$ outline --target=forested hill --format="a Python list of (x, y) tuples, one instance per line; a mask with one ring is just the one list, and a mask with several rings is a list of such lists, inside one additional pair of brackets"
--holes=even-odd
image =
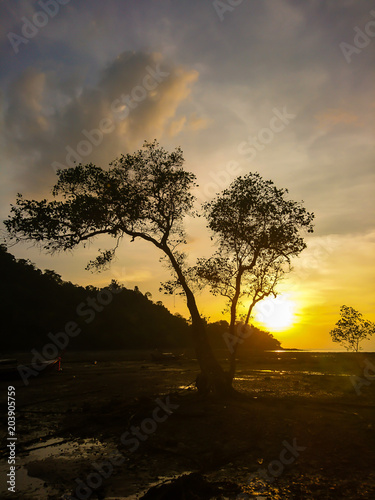
[(46, 342), (50, 342), (47, 335), (63, 331), (68, 323), (76, 322), (82, 332), (70, 340), (68, 349), (95, 349), (184, 347), (190, 345), (189, 326), (184, 318), (172, 315), (160, 302), (154, 303), (137, 289), (130, 290), (112, 283), (114, 293), (91, 286), (83, 287), (62, 280), (60, 275), (51, 270), (40, 271), (29, 261), (14, 258), (4, 246), (0, 246), (0, 271), (1, 275), (0, 296), (0, 306), (2, 326), (1, 331), (1, 350), (28, 350), (32, 348), (41, 348)]
[[(30, 261), (16, 258), (8, 252), (5, 246), (0, 245), (0, 309), (2, 326), (0, 351), (40, 349), (51, 341), (49, 335), (55, 336), (71, 327), (71, 323), (77, 324), (76, 330), (81, 329), (80, 334), (70, 337), (68, 350), (125, 349), (166, 349), (192, 347), (190, 337), (189, 326), (186, 320), (179, 315), (174, 315), (160, 302), (154, 303), (148, 293), (142, 294), (137, 288), (130, 290), (118, 285), (114, 281), (105, 288), (100, 289), (92, 286), (82, 287), (62, 280), (61, 276), (51, 270), (40, 271)], [(241, 350), (280, 349), (280, 344), (270, 333), (259, 331), (244, 341)], [(208, 324), (208, 333), (213, 346), (217, 348), (228, 348), (227, 342), (228, 323), (224, 321)]]

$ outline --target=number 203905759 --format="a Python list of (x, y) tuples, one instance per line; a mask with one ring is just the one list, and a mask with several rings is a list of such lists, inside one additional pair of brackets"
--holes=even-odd
[(9, 386), (8, 389), (8, 434), (13, 437), (15, 435), (16, 419), (15, 409), (16, 405), (15, 394), (15, 389), (13, 386)]

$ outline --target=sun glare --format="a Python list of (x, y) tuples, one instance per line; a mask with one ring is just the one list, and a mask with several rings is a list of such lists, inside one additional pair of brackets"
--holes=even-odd
[(289, 327), (294, 323), (294, 315), (295, 303), (286, 295), (281, 295), (275, 298), (268, 297), (261, 302), (254, 308), (255, 316), (255, 320), (260, 323), (265, 327), (271, 330), (277, 330), (279, 331), (284, 330)]

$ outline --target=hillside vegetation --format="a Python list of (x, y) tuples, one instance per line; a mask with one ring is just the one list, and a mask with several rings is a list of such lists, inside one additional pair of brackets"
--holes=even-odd
[[(50, 340), (47, 334), (54, 334), (63, 331), (69, 322), (75, 322), (81, 330), (80, 334), (70, 339), (68, 350), (125, 349), (169, 349), (190, 347), (190, 324), (181, 316), (172, 314), (160, 301), (154, 303), (147, 292), (143, 294), (136, 286), (134, 291), (121, 286), (114, 281), (104, 288), (90, 286), (82, 287), (63, 280), (54, 270), (41, 270), (28, 260), (18, 259), (8, 252), (5, 246), (0, 245), (0, 272), (2, 277), (0, 287), (0, 307), (2, 322), (1, 351), (39, 349)], [(281, 344), (270, 334), (259, 330), (245, 341), (240, 349), (279, 349)], [(228, 324), (225, 320), (208, 324), (207, 328), (212, 344), (217, 348), (226, 348), (225, 334), (228, 330)]]

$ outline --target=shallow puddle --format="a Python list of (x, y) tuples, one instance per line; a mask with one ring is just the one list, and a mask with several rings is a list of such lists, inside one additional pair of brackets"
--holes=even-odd
[(29, 447), (25, 448), (25, 452), (27, 452), (28, 462), (41, 460), (52, 457), (57, 457), (69, 460), (74, 455), (80, 454), (81, 458), (87, 456), (92, 453), (93, 449), (96, 451), (103, 451), (106, 446), (98, 440), (90, 439), (84, 439), (81, 441), (67, 441), (66, 439), (56, 438), (52, 438), (43, 443), (35, 444)]
[(313, 371), (289, 370), (284, 370), (262, 369), (255, 370), (251, 370), (252, 374), (247, 375), (243, 376), (247, 378), (244, 379), (254, 378), (254, 373), (264, 374), (264, 373), (268, 374), (281, 375), (298, 375), (303, 374), (301, 375), (324, 376), (333, 376), (348, 377), (353, 376), (349, 373), (329, 373)]
[[(78, 455), (81, 458), (89, 457), (94, 453), (106, 453), (107, 446), (98, 440), (92, 439), (87, 439), (76, 441), (70, 441), (60, 438), (53, 438), (43, 442), (35, 443), (22, 451), (19, 450), (16, 461), (16, 493), (8, 492), (6, 481), (1, 480), (0, 487), (0, 498), (18, 498), (18, 494), (27, 495), (27, 498), (38, 500), (46, 500), (55, 494), (57, 498), (61, 498), (61, 493), (54, 489), (46, 486), (45, 481), (28, 475), (28, 464), (57, 458), (68, 461), (76, 459)], [(0, 472), (1, 478), (6, 478), (6, 474), (9, 473), (9, 465), (4, 461), (0, 461)]]

